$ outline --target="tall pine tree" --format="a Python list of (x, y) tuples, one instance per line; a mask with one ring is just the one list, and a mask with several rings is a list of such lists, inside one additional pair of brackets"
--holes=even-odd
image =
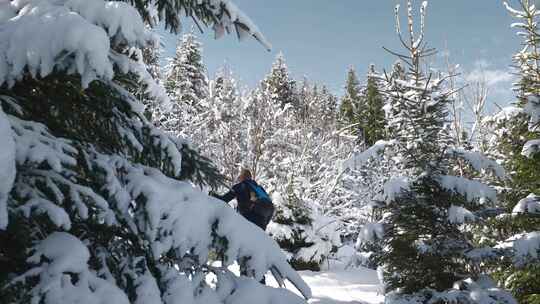
[[(497, 199), (494, 190), (478, 181), (454, 176), (451, 155), (451, 138), (448, 132), (448, 106), (452, 93), (444, 87), (445, 77), (425, 73), (422, 69), (425, 58), (434, 54), (434, 50), (427, 48), (424, 39), (424, 22), (427, 2), (423, 3), (420, 10), (421, 19), (418, 37), (413, 32), (414, 27), (412, 1), (408, 0), (408, 40), (403, 37), (399, 23), (399, 5), (396, 9), (397, 32), (408, 54), (398, 56), (409, 67), (402, 80), (387, 76), (384, 90), (387, 101), (387, 112), (389, 135), (394, 141), (387, 149), (392, 149), (399, 159), (400, 175), (391, 177), (384, 185), (382, 196), (385, 200), (384, 215), (378, 223), (365, 225), (363, 234), (383, 237), (381, 260), (387, 294), (386, 303), (400, 303), (405, 300), (417, 303), (443, 303), (455, 298), (460, 303), (477, 303), (475, 298), (478, 293), (500, 303), (515, 303), (510, 296), (495, 288), (484, 290), (485, 286), (474, 282), (483, 276), (473, 271), (467, 253), (475, 248), (466, 224), (476, 221), (479, 213)], [(467, 155), (455, 155), (466, 160)]]
[(384, 102), (381, 90), (381, 82), (382, 76), (377, 74), (373, 65), (371, 65), (367, 74), (365, 87), (361, 87), (355, 71), (352, 67), (349, 69), (345, 89), (345, 95), (342, 97), (340, 109), (340, 119), (343, 127), (349, 126), (352, 133), (357, 136), (361, 145), (365, 148), (373, 145), (379, 140), (384, 139), (386, 121), (383, 108)]
[(188, 128), (190, 137), (195, 143), (203, 154), (213, 160), (222, 171), (227, 178), (229, 183), (234, 182), (237, 178), (240, 167), (247, 164), (244, 163), (247, 153), (246, 141), (247, 131), (243, 120), (245, 112), (245, 103), (239, 91), (237, 83), (232, 72), (228, 66), (224, 66), (217, 73), (215, 78), (210, 83), (210, 93), (208, 98), (203, 103)]
[(290, 77), (288, 67), (287, 67), (283, 53), (279, 53), (276, 58), (269, 73), (262, 82), (261, 86), (270, 94), (272, 101), (279, 104), (283, 107), (287, 105), (290, 105), (294, 107), (298, 106), (296, 87), (296, 81)]
[(357, 77), (355, 69), (351, 66), (347, 73), (347, 77), (345, 87), (345, 95), (342, 97), (340, 107), (340, 119), (341, 123), (344, 127), (351, 126), (353, 133), (358, 133), (360, 129), (360, 112), (363, 107), (362, 103), (361, 94), (361, 89), (358, 77)]
[(507, 248), (503, 255), (503, 265), (497, 264), (496, 272), (507, 288), (512, 291), (520, 303), (529, 304), (540, 303), (540, 155), (540, 131), (539, 127), (540, 117), (540, 32), (538, 26), (540, 12), (533, 1), (525, 0), (518, 0), (517, 10), (505, 3), (507, 10), (519, 21), (512, 26), (519, 29), (519, 36), (523, 38), (523, 48), (514, 57), (514, 62), (520, 78), (516, 85), (516, 90), (518, 99), (517, 108), (510, 109), (516, 114), (496, 124), (499, 134), (497, 142), (496, 152), (503, 156), (503, 161), (511, 178), (503, 194), (503, 203), (506, 213), (494, 221), (494, 234), (502, 243), (497, 248)]
[(196, 106), (197, 102), (204, 99), (208, 96), (208, 81), (206, 73), (206, 68), (203, 62), (202, 51), (202, 45), (192, 31), (184, 35), (178, 43), (176, 48), (175, 57), (171, 59), (166, 68), (166, 77), (164, 83), (165, 88), (173, 101), (187, 104), (191, 106)]
[(197, 39), (192, 30), (192, 32), (186, 34), (179, 40), (174, 58), (172, 58), (166, 67), (166, 72), (164, 82), (164, 86), (171, 100), (170, 108), (162, 109), (159, 118), (161, 126), (166, 130), (180, 135), (190, 123), (190, 119), (192, 119), (200, 109), (200, 102), (208, 97), (208, 79), (206, 73), (206, 68), (203, 62), (201, 43)]
[(362, 94), (362, 98), (364, 99), (364, 110), (362, 116), (362, 128), (364, 135), (364, 139), (367, 146), (373, 146), (376, 142), (385, 138), (385, 125), (386, 127), (385, 113), (383, 109), (384, 105), (384, 98), (381, 89), (381, 77), (375, 70), (375, 66), (371, 64), (367, 77), (366, 86)]

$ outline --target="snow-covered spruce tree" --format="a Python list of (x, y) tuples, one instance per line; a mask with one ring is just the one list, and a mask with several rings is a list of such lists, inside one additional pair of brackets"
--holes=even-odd
[[(281, 174), (281, 171), (270, 170), (273, 166), (267, 161), (273, 157), (273, 152), (280, 150), (276, 143), (270, 143), (274, 138), (280, 140), (276, 133), (279, 126), (283, 125), (284, 117), (282, 109), (280, 105), (272, 101), (272, 97), (268, 91), (261, 88), (256, 88), (247, 96), (245, 112), (247, 119), (245, 123), (247, 128), (247, 156), (245, 160), (247, 167), (251, 168), (253, 176), (259, 179), (264, 179), (268, 182), (272, 182), (271, 180), (275, 174)], [(275, 157), (280, 157), (285, 153), (285, 149), (281, 149), (283, 152)], [(270, 186), (270, 188), (275, 187), (275, 183), (272, 185), (265, 185), (266, 187)]]
[(299, 121), (303, 123), (306, 123), (309, 117), (310, 103), (312, 99), (312, 88), (307, 76), (304, 76), (300, 86), (297, 93), (298, 102), (299, 104), (295, 112)]
[(282, 181), (286, 181), (288, 177), (286, 165), (283, 161), (288, 160), (287, 155), (294, 154), (293, 150), (298, 149), (295, 145), (298, 141), (296, 122), (294, 111), (298, 105), (295, 87), (295, 80), (291, 79), (283, 56), (280, 52), (269, 73), (261, 82), (259, 86), (250, 93), (247, 100), (246, 109), (248, 136), (248, 167), (252, 169), (255, 176), (266, 180), (276, 187)]
[[(132, 75), (132, 83), (128, 86), (128, 91), (133, 94), (138, 101), (144, 105), (145, 109), (144, 108), (145, 117), (150, 121), (156, 121), (159, 117), (160, 103), (153, 98), (148, 92), (148, 85), (141, 81), (134, 75)], [(158, 35), (154, 34), (155, 41), (151, 44), (143, 48), (142, 49), (142, 62), (146, 65), (149, 75), (153, 78), (155, 82), (160, 83), (162, 79), (162, 72), (160, 62), (160, 58), (162, 51), (162, 45)], [(148, 26), (149, 30), (152, 29)]]
[(336, 119), (338, 114), (337, 109), (337, 97), (330, 93), (327, 87), (323, 85), (320, 92), (314, 92), (312, 101), (310, 104), (311, 106), (310, 115), (312, 119), (318, 121), (310, 126), (320, 129), (320, 132), (328, 132), (331, 130), (335, 130), (336, 126), (335, 127)]
[[(301, 101), (306, 103), (295, 107), (290, 103), (282, 104), (280, 96), (276, 94), (277, 90), (271, 82), (262, 81), (260, 86), (250, 94), (246, 107), (248, 138), (247, 146), (248, 156), (246, 165), (256, 173), (256, 177), (276, 199), (277, 213), (275, 221), (267, 228), (274, 238), (283, 245), (282, 249), (288, 253), (292, 263), (298, 269), (318, 269), (331, 251), (336, 239), (329, 229), (318, 227), (324, 220), (312, 202), (318, 199), (318, 191), (314, 187), (308, 186), (319, 182), (321, 161), (334, 162), (335, 158), (324, 159), (323, 153), (336, 148), (326, 139), (330, 139), (336, 124), (335, 98), (327, 90), (317, 94), (312, 93), (307, 84), (305, 97)], [(328, 117), (324, 127), (320, 120), (321, 116)], [(295, 231), (294, 235), (281, 233), (284, 231)], [(318, 183), (318, 187), (322, 188), (323, 184)], [(271, 78), (270, 74), (266, 79)]]
[[(244, 303), (255, 295), (268, 303), (305, 303), (302, 299), (286, 291), (263, 287), (256, 282), (270, 268), (279, 281), (288, 278), (298, 286), (309, 297), (309, 289), (292, 269), (275, 244), (232, 210), (193, 188), (190, 182), (207, 184), (218, 181), (214, 170), (201, 170), (206, 162), (176, 139), (155, 128), (143, 115), (143, 107), (127, 90), (134, 74), (147, 84), (152, 98), (165, 99), (165, 95), (148, 74), (140, 50), (153, 40), (140, 16), (148, 14), (144, 6), (134, 7), (124, 2), (76, 1), (10, 1), (0, 7), (0, 41), (8, 43), (0, 43), (0, 134), (4, 145), (1, 155), (2, 180), (0, 195), (0, 298), (7, 303), (33, 303), (56, 304), (80, 302), (93, 303)], [(176, 8), (212, 23), (216, 30), (238, 26), (261, 38), (249, 20), (228, 1), (173, 2), (179, 7), (173, 7), (170, 1), (158, 1), (165, 16), (173, 15)], [(235, 276), (224, 267), (234, 261), (243, 264), (252, 278)], [(224, 265), (206, 264), (210, 251), (214, 251)], [(213, 284), (204, 280), (209, 272), (217, 275)]]
[[(362, 234), (358, 228), (368, 225), (381, 219), (382, 214), (380, 209), (382, 198), (380, 194), (386, 181), (398, 171), (393, 156), (388, 153), (381, 153), (390, 142), (382, 140), (386, 137), (386, 121), (384, 109), (384, 99), (382, 89), (384, 82), (388, 79), (375, 71), (375, 67), (371, 64), (367, 77), (366, 84), (359, 93), (362, 107), (359, 111), (357, 124), (362, 133), (361, 140), (355, 151), (345, 162), (343, 168), (341, 168), (339, 182), (336, 188), (336, 194), (341, 197), (340, 202), (334, 203), (333, 209), (341, 214), (340, 218), (344, 225), (344, 235), (350, 247), (354, 244), (358, 252), (347, 262), (351, 265), (361, 265), (369, 267), (377, 267), (380, 254), (381, 245), (379, 240), (372, 238), (373, 234)], [(402, 79), (400, 65), (396, 64), (393, 71), (387, 76), (393, 79)]]
[(299, 249), (313, 244), (305, 242), (306, 236), (304, 232), (311, 227), (311, 209), (306, 206), (304, 201), (299, 195), (298, 184), (294, 177), (297, 158), (303, 146), (299, 146), (296, 134), (300, 131), (295, 123), (295, 118), (291, 104), (282, 107), (281, 102), (275, 99), (274, 88), (267, 83), (263, 81), (260, 87), (254, 90), (250, 95), (246, 109), (248, 120), (248, 164), (256, 174), (257, 180), (264, 185), (271, 194), (276, 205), (276, 213), (268, 228), (270, 235), (277, 241), (281, 248), (288, 256), (290, 262), (296, 269), (317, 268), (317, 263), (297, 262), (295, 256)]
[(295, 107), (298, 105), (296, 87), (296, 81), (290, 77), (283, 53), (279, 53), (276, 58), (269, 73), (262, 82), (261, 86), (266, 90), (267, 90), (271, 97), (273, 102), (278, 103), (283, 107), (289, 104)]
[[(320, 91), (315, 84), (304, 99), (300, 99), (300, 105), (306, 104), (306, 118), (298, 127), (302, 130), (299, 134), (303, 148), (299, 160), (301, 164), (299, 174), (309, 181), (305, 195), (317, 205), (320, 212), (328, 216), (337, 216), (350, 206), (342, 194), (340, 162), (347, 158), (354, 148), (356, 143), (356, 137), (350, 133), (348, 126), (341, 128), (341, 118), (337, 108), (337, 98), (329, 92), (324, 85)], [(324, 122), (319, 118), (324, 117)]]
[(502, 197), (503, 206), (506, 212), (494, 221), (494, 235), (501, 242), (495, 247), (503, 257), (502, 262), (495, 265), (499, 279), (505, 283), (505, 287), (511, 290), (519, 303), (540, 303), (540, 152), (540, 132), (539, 128), (540, 116), (540, 57), (539, 42), (540, 32), (538, 28), (540, 12), (533, 1), (523, 0), (517, 1), (517, 9), (512, 8), (509, 4), (505, 3), (507, 10), (519, 21), (512, 26), (518, 29), (518, 35), (524, 39), (522, 50), (513, 57), (520, 78), (516, 86), (518, 101), (516, 107), (505, 108), (494, 120), (497, 130), (495, 154), (500, 155), (511, 178)]
[(194, 118), (200, 109), (200, 102), (208, 97), (208, 80), (202, 56), (202, 46), (194, 34), (192, 28), (191, 32), (184, 35), (179, 39), (174, 57), (169, 59), (169, 62), (166, 67), (165, 77), (163, 83), (171, 102), (168, 109), (159, 108), (156, 116), (159, 126), (165, 130), (173, 133), (177, 135), (188, 136), (185, 132), (188, 126), (192, 124), (190, 120)]
[(291, 265), (297, 270), (320, 270), (320, 264), (324, 258), (323, 256), (313, 257), (306, 249), (312, 247), (315, 243), (310, 239), (308, 234), (312, 229), (312, 225), (313, 219), (311, 215), (313, 211), (311, 207), (302, 198), (301, 188), (299, 184), (291, 174), (289, 182), (283, 188), (279, 189), (273, 197), (276, 207), (276, 213), (269, 227), (269, 232), (278, 243), (283, 251), (288, 255)]
[(171, 58), (166, 68), (166, 73), (164, 83), (165, 88), (171, 99), (174, 101), (196, 107), (199, 101), (205, 99), (208, 95), (208, 81), (206, 68), (203, 62), (202, 53), (202, 46), (194, 34), (193, 28), (190, 33), (185, 34), (178, 42), (174, 58)]
[[(488, 254), (494, 258), (490, 263), (485, 265), (504, 286), (511, 291), (518, 300), (524, 303), (531, 303), (534, 298), (540, 291), (540, 287), (537, 283), (540, 273), (533, 256), (538, 247), (530, 246), (531, 252), (524, 251), (518, 253), (518, 246), (514, 247), (511, 242), (504, 242), (514, 237), (537, 231), (540, 226), (537, 207), (539, 203), (533, 193), (537, 193), (540, 189), (538, 181), (540, 177), (538, 170), (539, 163), (536, 157), (528, 158), (522, 155), (523, 146), (529, 138), (528, 117), (520, 106), (508, 106), (495, 115), (486, 118), (484, 122), (489, 128), (493, 134), (488, 143), (488, 152), (501, 162), (510, 177), (501, 189), (499, 204), (502, 210), (496, 218), (490, 219), (481, 236), (483, 243), (487, 246), (496, 247)], [(527, 244), (527, 237), (517, 238), (523, 245)], [(500, 249), (500, 244), (504, 244), (505, 251)], [(529, 242), (535, 242), (534, 238), (530, 238)]]
[(309, 163), (310, 161), (296, 157), (296, 163), (291, 165), (289, 180), (274, 191), (274, 200), (276, 204), (276, 215), (267, 230), (289, 257), (290, 262), (296, 270), (319, 270), (341, 243), (338, 227), (339, 223), (333, 217), (325, 216), (322, 212), (320, 201), (328, 198), (327, 193), (319, 190), (326, 190), (323, 183), (330, 179), (325, 179), (318, 174), (314, 176), (306, 175), (300, 175), (296, 177), (292, 174), (299, 174), (302, 170), (303, 163)]
[(384, 105), (384, 101), (381, 90), (381, 76), (376, 71), (374, 65), (370, 65), (366, 80), (366, 86), (362, 93), (362, 97), (364, 100), (365, 109), (363, 112), (362, 119), (364, 139), (367, 146), (373, 146), (376, 142), (385, 138), (385, 128), (386, 124), (385, 117), (385, 113), (383, 109)]
[[(355, 137), (350, 135), (346, 129), (339, 129), (337, 102), (337, 98), (324, 86), (319, 90), (316, 85), (312, 86), (305, 83), (299, 95), (299, 107), (295, 108), (294, 112), (302, 111), (303, 119), (293, 124), (294, 130), (291, 143), (298, 147), (290, 156), (292, 160), (288, 171), (295, 175), (296, 182), (294, 188), (302, 202), (310, 208), (311, 226), (304, 226), (304, 238), (308, 239), (312, 244), (300, 250), (295, 256), (302, 259), (305, 265), (311, 264), (321, 268), (341, 243), (339, 233), (343, 231), (345, 212), (347, 217), (354, 217), (350, 202), (344, 199), (343, 190), (341, 183), (341, 162), (348, 157), (354, 147)], [(300, 244), (303, 239), (298, 239)], [(321, 117), (325, 118), (321, 122)]]
[(489, 206), (490, 201), (496, 201), (495, 191), (482, 183), (453, 175), (450, 159), (452, 147), (447, 123), (448, 115), (447, 108), (452, 92), (444, 88), (445, 77), (424, 73), (422, 69), (424, 59), (434, 53), (433, 49), (428, 49), (424, 40), (424, 24), (427, 2), (423, 2), (420, 12), (421, 23), (418, 37), (414, 33), (412, 1), (408, 0), (408, 25), (409, 39), (403, 38), (399, 21), (399, 6), (396, 7), (397, 33), (409, 55), (398, 55), (408, 68), (404, 79), (388, 78), (384, 90), (387, 101), (387, 114), (390, 138), (394, 140), (392, 148), (400, 159), (401, 175), (390, 178), (384, 185), (383, 196), (386, 202), (382, 219), (378, 224), (366, 225), (364, 229), (374, 231), (379, 236), (383, 230), (383, 251), (381, 256), (386, 290), (386, 303), (441, 303), (455, 301), (459, 303), (483, 303), (487, 301), (502, 303), (515, 303), (511, 296), (492, 286), (485, 286), (485, 280), (475, 282), (483, 276), (472, 272), (466, 253), (474, 248), (469, 234), (463, 229), (466, 223), (478, 219), (476, 213)]
[(385, 117), (383, 108), (384, 103), (381, 91), (380, 93), (381, 81), (381, 76), (376, 73), (374, 65), (370, 65), (369, 70), (367, 74), (365, 87), (361, 87), (355, 71), (352, 67), (349, 69), (345, 89), (345, 94), (341, 101), (340, 112), (340, 119), (343, 126), (350, 126), (352, 133), (358, 136), (361, 146), (365, 148), (373, 145), (379, 140), (384, 139), (385, 125)]
[(210, 90), (209, 97), (202, 103), (198, 113), (188, 128), (188, 132), (203, 154), (214, 161), (220, 170), (230, 182), (234, 182), (247, 154), (247, 145), (246, 140), (247, 132), (244, 119), (245, 101), (240, 94), (236, 81), (230, 68), (226, 65), (218, 71), (215, 78), (210, 84)]
[(344, 162), (341, 186), (347, 193), (342, 213), (344, 214), (342, 219), (347, 225), (346, 231), (349, 242), (353, 241), (356, 252), (348, 262), (352, 266), (360, 265), (371, 268), (377, 268), (380, 264), (380, 259), (382, 252), (382, 228), (378, 223), (382, 218), (382, 211), (385, 206), (384, 190), (387, 182), (394, 176), (399, 176), (402, 170), (399, 166), (399, 158), (391, 148), (395, 141), (385, 141), (381, 140), (365, 151), (356, 151)]
[[(359, 80), (354, 67), (351, 66), (347, 72), (347, 77), (345, 85), (345, 93), (341, 100), (340, 109), (340, 122), (343, 127), (351, 126), (353, 133), (358, 133), (359, 117), (359, 113), (363, 106), (361, 103), (361, 89)], [(356, 134), (357, 136), (360, 134)]]

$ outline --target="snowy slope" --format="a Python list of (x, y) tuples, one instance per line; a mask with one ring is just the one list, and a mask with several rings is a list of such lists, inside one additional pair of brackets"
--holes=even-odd
[[(300, 273), (305, 282), (310, 286), (313, 293), (313, 298), (308, 303), (327, 304), (376, 304), (383, 303), (384, 297), (378, 292), (379, 288), (377, 275), (376, 271), (364, 268), (344, 270), (334, 270), (321, 272), (303, 271)], [(268, 280), (269, 285), (278, 286), (273, 280)], [(289, 284), (287, 288), (294, 289)]]

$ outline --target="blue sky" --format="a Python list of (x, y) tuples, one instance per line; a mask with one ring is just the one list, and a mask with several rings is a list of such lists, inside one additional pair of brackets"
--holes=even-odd
[[(390, 67), (395, 58), (383, 50), (382, 45), (394, 50), (401, 51), (394, 28), (394, 7), (396, 3), (406, 4), (403, 0), (234, 0), (236, 4), (256, 23), (273, 46), (272, 52), (268, 52), (254, 40), (238, 42), (234, 34), (215, 41), (211, 29), (199, 35), (204, 47), (204, 58), (211, 77), (225, 61), (231, 66), (235, 74), (244, 85), (253, 86), (268, 72), (277, 52), (283, 52), (292, 75), (298, 79), (305, 75), (314, 82), (324, 83), (339, 95), (342, 91), (347, 68), (352, 64), (362, 76), (371, 62), (380, 70)], [(512, 77), (510, 73), (511, 57), (519, 47), (519, 42), (510, 26), (513, 21), (499, 0), (430, 0), (428, 10), (426, 35), (429, 45), (438, 49), (441, 53), (433, 59), (433, 65), (441, 64), (441, 54), (449, 52), (451, 60), (462, 67), (463, 76), (475, 80), (482, 70), (490, 79), (491, 102), (506, 104), (512, 95), (510, 91)], [(177, 37), (164, 33), (165, 56), (173, 56)], [(190, 26), (187, 22), (185, 28), (189, 30)], [(416, 7), (421, 3), (417, 0)]]

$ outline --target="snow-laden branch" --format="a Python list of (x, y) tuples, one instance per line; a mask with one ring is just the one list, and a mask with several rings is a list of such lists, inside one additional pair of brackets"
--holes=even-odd
[(81, 75), (82, 86), (86, 87), (95, 79), (112, 79), (114, 75), (114, 67), (109, 57), (113, 47), (124, 45), (139, 47), (146, 45), (151, 38), (150, 32), (146, 29), (136, 9), (126, 3), (116, 2), (74, 0), (65, 2), (37, 1), (12, 1), (0, 7), (2, 19), (0, 19), (0, 71), (0, 84), (6, 82), (10, 85), (21, 79), (27, 70), (33, 77), (44, 77), (55, 71), (64, 71)]
[(518, 265), (522, 265), (532, 260), (538, 260), (540, 256), (540, 231), (532, 231), (534, 232), (518, 234), (512, 237), (497, 245), (495, 248), (499, 249), (512, 250), (514, 258), (514, 262)]
[(521, 199), (515, 207), (513, 208), (512, 213), (517, 214), (527, 213), (534, 214), (540, 214), (540, 196), (538, 196), (534, 194), (530, 194), (525, 198)]
[(30, 292), (31, 302), (37, 302), (49, 304), (56, 303), (74, 303), (84, 299), (85, 303), (111, 303), (126, 304), (130, 303), (126, 294), (112, 283), (99, 277), (95, 272), (90, 269), (88, 264), (90, 257), (89, 249), (77, 238), (69, 233), (61, 232), (55, 232), (33, 247), (33, 255), (28, 258), (28, 262), (36, 265), (21, 276), (14, 279), (11, 284), (24, 281), (31, 278), (37, 279), (38, 284)]
[(450, 191), (454, 191), (464, 196), (467, 201), (472, 202), (477, 200), (481, 203), (485, 202), (486, 199), (492, 202), (497, 202), (496, 192), (494, 189), (478, 181), (468, 179), (460, 177), (444, 175), (439, 176), (439, 180), (441, 187)]
[(246, 265), (248, 273), (253, 273), (257, 279), (261, 279), (265, 272), (273, 268), (277, 269), (283, 278), (289, 280), (308, 299), (311, 295), (310, 289), (289, 264), (276, 243), (269, 238), (262, 230), (256, 228), (253, 224), (238, 216), (235, 211), (217, 200), (209, 197), (198, 191), (189, 184), (172, 179), (167, 177), (157, 170), (149, 168), (133, 168), (126, 177), (128, 183), (126, 189), (134, 200), (142, 199), (145, 203), (141, 205), (135, 215), (136, 223), (139, 229), (150, 242), (153, 256), (156, 260), (171, 250), (178, 252), (193, 252), (205, 262), (211, 250), (215, 245), (215, 236), (225, 238), (228, 244), (225, 254), (225, 265), (229, 265), (236, 261), (247, 259)]
[(383, 186), (383, 194), (387, 202), (392, 201), (399, 197), (402, 192), (410, 190), (410, 182), (408, 176), (394, 176), (389, 179)]
[(28, 163), (40, 164), (45, 163), (57, 172), (62, 172), (65, 166), (72, 166), (76, 164), (76, 160), (74, 156), (78, 151), (65, 139), (57, 138), (51, 135), (45, 125), (35, 122), (22, 120), (14, 116), (8, 115), (8, 119), (12, 128), (17, 152), (16, 157), (17, 163), (21, 165)]
[(508, 12), (512, 15), (517, 18), (525, 18), (526, 16), (526, 12), (518, 10), (513, 8), (505, 1), (504, 0), (503, 4)]
[(372, 160), (376, 159), (381, 156), (381, 153), (388, 147), (393, 145), (396, 142), (392, 140), (391, 141), (379, 140), (373, 146), (366, 150), (362, 152), (357, 152), (352, 155), (343, 165), (343, 169), (354, 169), (360, 167), (364, 165), (368, 162)]
[(536, 140), (531, 140), (526, 142), (523, 147), (521, 154), (526, 157), (530, 158), (532, 157), (540, 151), (540, 140), (538, 139), (534, 139)]
[(460, 148), (455, 149), (451, 149), (450, 154), (456, 157), (458, 157), (464, 160), (472, 166), (476, 171), (481, 172), (493, 172), (498, 178), (503, 179), (509, 178), (504, 168), (500, 164), (495, 161), (488, 158), (481, 153), (480, 152), (470, 151)]
[(210, 0), (214, 7), (219, 8), (225, 7), (228, 14), (221, 19), (220, 22), (215, 24), (214, 28), (217, 38), (221, 37), (226, 31), (230, 31), (231, 25), (234, 25), (239, 39), (243, 39), (248, 36), (252, 36), (262, 44), (267, 50), (271, 50), (272, 47), (270, 43), (265, 37), (255, 23), (230, 0)]
[(382, 224), (380, 223), (366, 223), (360, 230), (356, 244), (356, 248), (363, 244), (373, 242), (382, 238), (384, 234), (384, 229)]
[(448, 219), (450, 223), (462, 224), (467, 222), (471, 222), (475, 220), (476, 218), (474, 214), (470, 211), (462, 207), (458, 206), (451, 206), (448, 211)]

